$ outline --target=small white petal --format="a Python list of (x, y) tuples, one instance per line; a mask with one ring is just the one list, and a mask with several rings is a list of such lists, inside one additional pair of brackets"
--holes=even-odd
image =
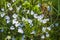
[(20, 24), (20, 27), (23, 27), (24, 25), (25, 24)]
[(49, 21), (49, 19), (45, 19), (43, 20)]
[(5, 15), (5, 13), (1, 13), (1, 17), (4, 17)]
[(19, 7), (16, 8), (18, 12), (20, 9)]
[(11, 3), (7, 3), (7, 7), (10, 7), (11, 5)]
[(30, 23), (31, 25), (32, 21), (31, 19), (27, 19), (28, 23)]
[(12, 11), (14, 9), (11, 7), (9, 7), (9, 10)]
[(23, 35), (22, 38), (22, 40), (25, 40), (25, 35)]
[(35, 12), (31, 11), (31, 15), (34, 15), (34, 13)]
[(2, 8), (1, 11), (4, 11), (4, 8)]
[(26, 18), (22, 17), (22, 21), (26, 20), (24, 19)]
[(45, 37), (46, 36), (42, 35), (41, 38), (44, 39)]
[(11, 39), (11, 36), (7, 36), (6, 39)]
[(12, 2), (15, 2), (17, 0), (12, 0)]
[(25, 10), (24, 8), (23, 12), (27, 11)]
[(21, 27), (20, 29), (19, 27), (18, 32), (23, 34), (23, 31)]
[(9, 16), (5, 16), (5, 19), (9, 20), (11, 18)]
[(35, 15), (34, 13), (34, 18), (38, 18), (36, 13)]
[(32, 38), (31, 40), (33, 40)]
[(30, 11), (31, 10), (27, 10), (27, 15)]
[(54, 27), (54, 24), (52, 24), (48, 27)]
[(47, 6), (47, 10), (50, 11), (51, 10), (50, 6)]
[(5, 21), (8, 23), (10, 23), (10, 20)]
[(11, 17), (16, 18), (19, 16), (17, 14), (12, 14), (14, 15)]
[(9, 16), (5, 16), (5, 19), (9, 20), (11, 18)]
[(41, 20), (39, 21), (43, 23), (44, 24), (48, 22), (44, 20)]
[(43, 24), (48, 23), (46, 22), (50, 20), (48, 19), (42, 19), (44, 20), (40, 20), (40, 22), (45, 23)]
[(16, 7), (17, 11), (18, 13), (21, 7), (21, 5), (18, 7)]
[(55, 26), (58, 26), (60, 24), (56, 23), (55, 22)]
[(31, 28), (33, 25), (33, 23), (31, 23), (30, 26)]
[(51, 27), (47, 27), (47, 28), (50, 32), (51, 28)]
[(35, 31), (32, 31), (31, 34), (35, 34)]
[(39, 16), (38, 15), (38, 20), (39, 20), (43, 19), (44, 15), (43, 14)]
[(46, 33), (46, 37), (49, 37), (49, 35), (47, 31)]
[(21, 6), (20, 4), (19, 8), (23, 7)]
[(46, 27), (43, 27), (42, 30), (44, 32), (46, 32)]
[(15, 40), (15, 37), (13, 35), (12, 40)]
[(39, 7), (40, 7), (40, 4), (36, 5)]
[(15, 25), (16, 27), (20, 26), (20, 23), (16, 23)]
[(14, 26), (11, 26), (10, 29), (13, 30), (15, 29)]
[(13, 19), (12, 24), (17, 24), (18, 23), (17, 19)]

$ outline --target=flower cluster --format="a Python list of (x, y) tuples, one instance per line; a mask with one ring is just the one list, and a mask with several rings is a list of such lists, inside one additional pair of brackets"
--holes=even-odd
[[(22, 40), (23, 40), (23, 38), (25, 37), (25, 34), (26, 34), (25, 31), (27, 30), (27, 33), (29, 32), (30, 34), (34, 34), (34, 35), (37, 34), (37, 31), (36, 30), (38, 30), (37, 28), (34, 27), (39, 27), (39, 26), (42, 26), (38, 24), (38, 22), (41, 23), (42, 25), (45, 25), (47, 22), (49, 22), (49, 18), (44, 18), (45, 16), (43, 13), (42, 14), (38, 14), (38, 12), (41, 12), (41, 9), (39, 10), (40, 7), (41, 7), (41, 3), (37, 3), (37, 4), (35, 4), (35, 6), (33, 7), (33, 5), (32, 4), (30, 4), (30, 2), (27, 1), (23, 2), (23, 0), (22, 0), (22, 3), (18, 5), (17, 5), (18, 3), (16, 2), (17, 0), (11, 0), (12, 2), (10, 3), (10, 2), (7, 2), (6, 7), (7, 7), (7, 9), (4, 8), (1, 8), (1, 11), (0, 11), (0, 17), (1, 17), (1, 19), (5, 20), (3, 22), (6, 22), (6, 24), (4, 24), (2, 23), (3, 25), (2, 26), (5, 25), (6, 26), (7, 25), (8, 26), (9, 30), (13, 31), (13, 32), (16, 31), (17, 28), (17, 32), (15, 32), (16, 35), (18, 32), (19, 34), (24, 34), (22, 38)], [(50, 31), (51, 30), (51, 27), (42, 27), (41, 29), (39, 29), (40, 30), (42, 29), (42, 32), (46, 34), (46, 37), (49, 37), (49, 34), (48, 31)], [(11, 39), (14, 40), (15, 38), (14, 36), (11, 38), (11, 36), (9, 35), (5, 38), (9, 40)], [(50, 11), (51, 9), (50, 6), (47, 7), (47, 10)], [(41, 35), (41, 38), (44, 39), (45, 38), (45, 35)], [(27, 25), (24, 25), (26, 21), (28, 24)], [(5, 30), (2, 29), (1, 32), (4, 32)], [(34, 19), (37, 20), (38, 22), (34, 21)], [(57, 26), (59, 25), (57, 23), (55, 24)], [(36, 24), (34, 25), (34, 22), (36, 22)], [(29, 28), (27, 28), (25, 29), (25, 26)], [(35, 12), (37, 10), (38, 12)], [(31, 32), (29, 32), (31, 30)], [(47, 32), (46, 30), (48, 30)], [(25, 5), (26, 5), (26, 8)], [(29, 27), (28, 27), (29, 24)], [(35, 26), (38, 25), (38, 26)], [(20, 1), (21, 2), (21, 0)], [(27, 6), (27, 5), (29, 5)], [(30, 8), (30, 7), (32, 7)], [(11, 12), (9, 13), (9, 12)], [(12, 14), (10, 15), (10, 14)], [(32, 8), (32, 9), (31, 8)], [(27, 29), (28, 29), (28, 30)], [(30, 30), (29, 30), (30, 29)], [(32, 30), (31, 29), (32, 29)], [(29, 31), (28, 30), (29, 30)], [(25, 33), (25, 34), (24, 34)]]

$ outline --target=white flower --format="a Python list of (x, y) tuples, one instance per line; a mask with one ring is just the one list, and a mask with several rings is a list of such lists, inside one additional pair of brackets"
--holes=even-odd
[(58, 26), (60, 24), (56, 23), (55, 22), (55, 26)]
[(21, 5), (18, 7), (16, 7), (18, 13), (19, 9), (20, 11)]
[(46, 36), (42, 35), (41, 38), (44, 39), (45, 37)]
[(15, 2), (17, 0), (12, 0), (12, 2)]
[(23, 12), (27, 11), (25, 10), (24, 8)]
[(10, 23), (10, 20), (5, 21), (8, 23)]
[(46, 32), (46, 27), (43, 27), (42, 30), (44, 32)]
[(31, 28), (33, 25), (33, 23), (31, 23), (30, 26)]
[(32, 37), (31, 40), (33, 40)]
[(19, 8), (23, 7), (21, 6), (20, 4)]
[(35, 34), (35, 31), (32, 31), (31, 34)]
[(2, 8), (1, 11), (4, 11), (4, 8)]
[(47, 6), (47, 10), (50, 11), (51, 10), (50, 6)]
[(28, 23), (32, 24), (32, 20), (31, 19), (27, 19)]
[(34, 18), (38, 18), (36, 13), (35, 15), (34, 13)]
[(17, 18), (19, 16), (17, 14), (13, 14), (12, 16), (13, 18)]
[(15, 8), (17, 9), (18, 12), (20, 9), (20, 7)]
[(40, 3), (36, 6), (40, 7)]
[(13, 19), (12, 24), (17, 24), (18, 23), (17, 19)]
[(23, 27), (24, 25), (25, 24), (20, 24), (20, 27)]
[(12, 40), (15, 40), (15, 37), (13, 35)]
[(30, 11), (31, 10), (27, 10), (27, 15)]
[(8, 20), (11, 18), (9, 16), (5, 16), (5, 19)]
[(11, 5), (11, 3), (7, 3), (7, 7), (10, 7)]
[(20, 23), (16, 23), (15, 25), (16, 27), (20, 26)]
[(47, 28), (50, 32), (51, 28), (51, 27), (47, 27)]
[(52, 24), (48, 27), (54, 27), (54, 24)]
[(49, 19), (45, 19), (43, 20), (49, 21)]
[(26, 20), (24, 19), (26, 18), (22, 17), (22, 21)]
[(5, 15), (5, 13), (1, 13), (1, 17), (4, 17)]
[(45, 23), (43, 24), (48, 23), (46, 22), (50, 20), (48, 19), (42, 19), (44, 20), (40, 20), (40, 22)]
[(49, 33), (47, 31), (46, 33), (46, 37), (49, 37)]
[(31, 19), (25, 19), (23, 16), (22, 21), (26, 21), (32, 26), (33, 26), (32, 21)]
[(12, 24), (15, 24), (16, 27), (20, 26), (20, 23), (16, 20), (18, 19), (13, 19)]
[(43, 20), (44, 14), (41, 15), (37, 17), (38, 19), (39, 22), (42, 18)]
[(13, 30), (15, 29), (14, 26), (11, 26), (10, 29)]
[(26, 39), (25, 38), (25, 35), (23, 35), (22, 38), (22, 40)]
[(34, 13), (35, 12), (31, 11), (31, 15), (34, 15)]
[(45, 20), (40, 20), (40, 22), (44, 23), (44, 24), (48, 22)]
[(22, 29), (23, 28), (18, 28), (18, 32), (23, 34), (24, 33)]
[(7, 36), (6, 39), (11, 39), (11, 36)]
[(14, 9), (11, 7), (9, 7), (9, 10), (12, 11)]
[(30, 19), (26, 19), (23, 17), (22, 16), (22, 21), (26, 21), (31, 24), (32, 24), (32, 20)]

